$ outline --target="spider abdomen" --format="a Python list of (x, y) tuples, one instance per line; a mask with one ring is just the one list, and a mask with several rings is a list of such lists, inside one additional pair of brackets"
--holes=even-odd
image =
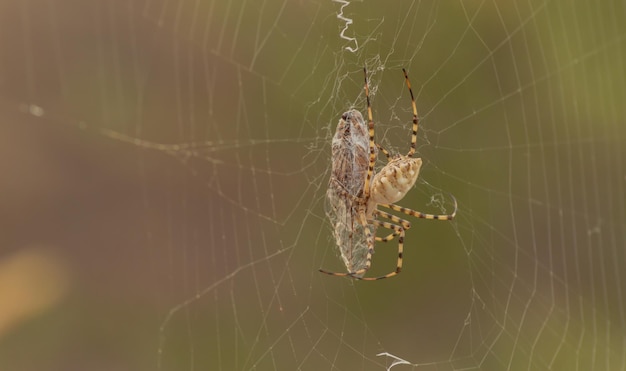
[(397, 202), (402, 199), (413, 186), (417, 180), (422, 163), (421, 158), (413, 158), (402, 156), (392, 160), (377, 173), (373, 178), (370, 196), (371, 200), (378, 204), (389, 204)]

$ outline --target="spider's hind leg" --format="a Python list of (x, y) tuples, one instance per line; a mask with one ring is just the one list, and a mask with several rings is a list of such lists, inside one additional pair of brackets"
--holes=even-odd
[[(376, 220), (372, 220), (371, 223), (377, 226), (393, 230), (395, 232), (384, 238), (390, 240), (398, 234), (398, 256), (396, 270), (382, 276), (376, 277), (360, 277), (368, 271), (371, 266), (371, 262), (373, 250), (373, 243), (367, 254), (365, 267), (348, 275), (356, 279), (370, 281), (383, 279), (392, 277), (400, 273), (402, 269), (403, 259), (403, 243), (405, 234), (405, 230), (402, 226), (387, 222)], [(387, 213), (383, 214), (392, 215)]]
[[(405, 231), (411, 228), (411, 225), (409, 221), (400, 218), (392, 214), (379, 210), (374, 210), (374, 214), (388, 219), (397, 224), (400, 224)], [(385, 237), (375, 237), (375, 240), (381, 242), (388, 242), (392, 240), (396, 236), (400, 234), (399, 230), (392, 228), (388, 228), (394, 230), (394, 232), (390, 234)]]

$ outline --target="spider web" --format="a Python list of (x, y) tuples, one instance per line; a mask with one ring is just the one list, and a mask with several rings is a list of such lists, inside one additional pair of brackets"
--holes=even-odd
[[(626, 369), (625, 263), (626, 221), (625, 183), (626, 101), (624, 4), (619, 2), (499, 1), (406, 1), (389, 6), (384, 1), (111, 1), (27, 0), (0, 4), (0, 139), (3, 150), (0, 195), (3, 226), (0, 283), (0, 309), (0, 369), (289, 370)], [(362, 66), (369, 70), (377, 141), (394, 153), (409, 150), (411, 108), (401, 69), (408, 69), (421, 118), (417, 150), (424, 163), (418, 184), (400, 204), (426, 213), (450, 212), (445, 196), (452, 193), (459, 202), (459, 213), (453, 222), (415, 220), (405, 239), (404, 272), (389, 280), (362, 282), (319, 274), (318, 269), (343, 270), (323, 208), (330, 167), (330, 141), (341, 113), (352, 106), (364, 112)], [(398, 243), (377, 244), (370, 276), (394, 270)]]

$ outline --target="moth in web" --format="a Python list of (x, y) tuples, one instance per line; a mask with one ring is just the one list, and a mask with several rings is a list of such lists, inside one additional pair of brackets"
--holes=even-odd
[[(427, 214), (394, 204), (402, 199), (415, 184), (422, 164), (422, 159), (413, 157), (416, 150), (417, 134), (419, 121), (414, 97), (406, 70), (403, 69), (406, 85), (410, 93), (413, 115), (410, 149), (406, 155), (396, 154), (392, 155), (374, 140), (374, 125), (366, 69), (364, 68), (365, 82), (364, 87), (367, 104), (368, 125), (359, 111), (352, 109), (342, 115), (332, 141), (332, 168), (327, 194), (326, 214), (331, 222), (336, 243), (343, 261), (347, 269), (345, 273), (332, 272), (320, 269), (322, 273), (337, 276), (345, 276), (362, 280), (377, 280), (396, 276), (402, 269), (405, 231), (411, 227), (410, 222), (378, 208), (382, 207), (418, 218), (438, 220), (452, 220), (457, 212), (457, 200), (451, 195), (455, 207), (452, 213), (443, 215)], [(396, 236), (398, 240), (398, 254), (396, 270), (378, 277), (363, 277), (371, 266), (376, 241), (381, 242), (391, 242)], [(374, 167), (379, 151), (385, 155), (389, 162), (375, 174)], [(378, 227), (387, 229), (392, 232), (384, 237), (375, 236)]]

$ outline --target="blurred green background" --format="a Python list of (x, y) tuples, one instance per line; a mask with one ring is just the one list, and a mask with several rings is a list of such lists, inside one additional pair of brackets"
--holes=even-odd
[[(333, 1), (109, 1), (27, 0), (0, 4), (0, 370), (384, 370), (393, 363), (384, 351), (412, 363), (392, 368), (428, 370), (580, 369), (613, 370), (626, 368), (625, 266), (626, 222), (625, 182), (626, 8), (622, 2), (546, 1), (364, 1), (343, 6)], [(364, 110), (362, 66), (369, 70), (377, 141), (395, 153), (408, 150), (411, 109), (401, 70), (408, 69), (421, 118), (417, 152), (425, 160), (417, 187), (399, 204), (433, 214), (444, 210), (434, 199), (451, 192), (459, 201), (458, 218), (452, 222), (414, 220), (405, 240), (404, 272), (391, 280), (361, 282), (318, 274), (317, 269), (342, 270), (323, 206), (330, 165), (330, 141), (341, 113), (352, 107)], [(395, 268), (397, 243), (378, 244), (370, 276), (385, 274)], [(341, 12), (353, 22), (339, 37), (347, 22), (336, 16)]]

